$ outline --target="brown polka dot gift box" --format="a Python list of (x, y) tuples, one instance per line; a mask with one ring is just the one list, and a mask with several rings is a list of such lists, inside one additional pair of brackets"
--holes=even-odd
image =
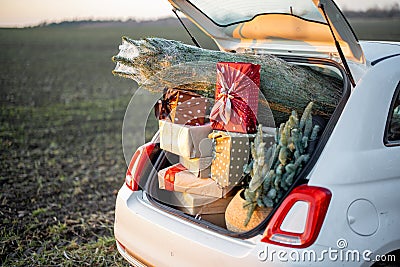
[(169, 191), (184, 192), (198, 195), (202, 196), (206, 196), (218, 198), (221, 198), (225, 196), (228, 190), (225, 189), (217, 185), (213, 179), (209, 178), (199, 178), (189, 171), (182, 165), (178, 163), (167, 168), (160, 170), (158, 173), (159, 188), (164, 189)]
[(219, 62), (217, 65), (217, 80), (215, 94), (215, 103), (211, 111), (210, 118), (213, 129), (233, 132), (246, 133), (256, 133), (257, 123), (258, 100), (260, 81), (260, 65), (250, 63), (236, 62)]
[(184, 125), (176, 124), (163, 120), (159, 120), (160, 146), (161, 149), (165, 150), (177, 155), (188, 158), (193, 158), (208, 157), (212, 156), (212, 144), (210, 139), (208, 139), (208, 135), (212, 132), (212, 129), (210, 123), (204, 125), (196, 126)]
[(209, 99), (193, 92), (177, 89), (168, 88), (164, 90), (163, 97), (155, 104), (154, 109), (156, 118), (162, 120), (167, 120), (174, 123), (179, 124), (183, 124), (195, 126), (196, 125), (203, 125), (209, 121), (209, 116), (212, 105), (213, 99)]
[[(248, 163), (251, 154), (250, 143), (255, 139), (255, 134), (245, 134), (228, 132), (218, 131), (214, 131), (209, 136), (209, 138), (213, 139), (213, 147), (214, 153), (211, 168), (211, 178), (222, 187), (229, 187), (239, 185), (243, 178), (243, 166)], [(274, 144), (274, 135), (269, 134), (265, 134), (264, 139), (267, 145), (270, 146)]]

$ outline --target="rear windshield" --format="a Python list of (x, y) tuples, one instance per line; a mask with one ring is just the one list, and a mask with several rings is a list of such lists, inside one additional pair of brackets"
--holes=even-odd
[(256, 16), (262, 14), (289, 14), (300, 17), (307, 20), (318, 22), (325, 23), (325, 20), (314, 4), (312, 0), (234, 0), (191, 0), (190, 2), (217, 24), (223, 26), (234, 24), (244, 21), (250, 20)]

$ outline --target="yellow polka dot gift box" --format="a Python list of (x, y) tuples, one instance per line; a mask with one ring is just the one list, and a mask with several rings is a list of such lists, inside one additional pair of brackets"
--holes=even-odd
[[(244, 177), (243, 167), (248, 163), (251, 155), (250, 144), (255, 139), (255, 134), (246, 134), (229, 132), (219, 131), (213, 131), (208, 137), (213, 140), (213, 158), (211, 168), (211, 178), (216, 181), (217, 184), (223, 188), (228, 187), (238, 186)], [(274, 138), (273, 131), (268, 131), (268, 134), (263, 135), (267, 145), (270, 146), (275, 143)]]

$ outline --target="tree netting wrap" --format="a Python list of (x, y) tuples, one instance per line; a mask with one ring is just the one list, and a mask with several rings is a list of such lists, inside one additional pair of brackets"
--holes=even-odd
[[(161, 91), (166, 87), (192, 90), (204, 96), (213, 98), (216, 84), (216, 63), (221, 61), (228, 62), (249, 62), (261, 65), (261, 75), (260, 90), (264, 97), (260, 104), (270, 105), (276, 124), (286, 121), (293, 109), (301, 113), (310, 101), (314, 103), (314, 114), (329, 118), (340, 101), (342, 93), (342, 81), (336, 78), (322, 74), (310, 68), (291, 64), (273, 55), (253, 55), (223, 52), (204, 49), (182, 43), (177, 41), (158, 38), (148, 38), (140, 40), (134, 40), (123, 36), (119, 54), (112, 59), (116, 64), (113, 74), (132, 79), (151, 91)], [(184, 68), (176, 67), (184, 64)]]

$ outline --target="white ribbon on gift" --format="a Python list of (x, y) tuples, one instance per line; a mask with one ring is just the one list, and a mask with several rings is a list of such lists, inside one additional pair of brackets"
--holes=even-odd
[[(232, 109), (232, 105), (231, 100), (235, 97), (231, 95), (235, 87), (235, 82), (230, 85), (232, 86), (229, 87), (222, 73), (218, 69), (217, 74), (219, 76), (219, 80), (222, 81), (220, 93), (219, 92), (218, 99), (219, 99), (215, 105), (215, 107), (218, 111), (218, 113), (222, 121), (226, 124), (230, 121)], [(240, 74), (240, 72), (237, 73)]]

